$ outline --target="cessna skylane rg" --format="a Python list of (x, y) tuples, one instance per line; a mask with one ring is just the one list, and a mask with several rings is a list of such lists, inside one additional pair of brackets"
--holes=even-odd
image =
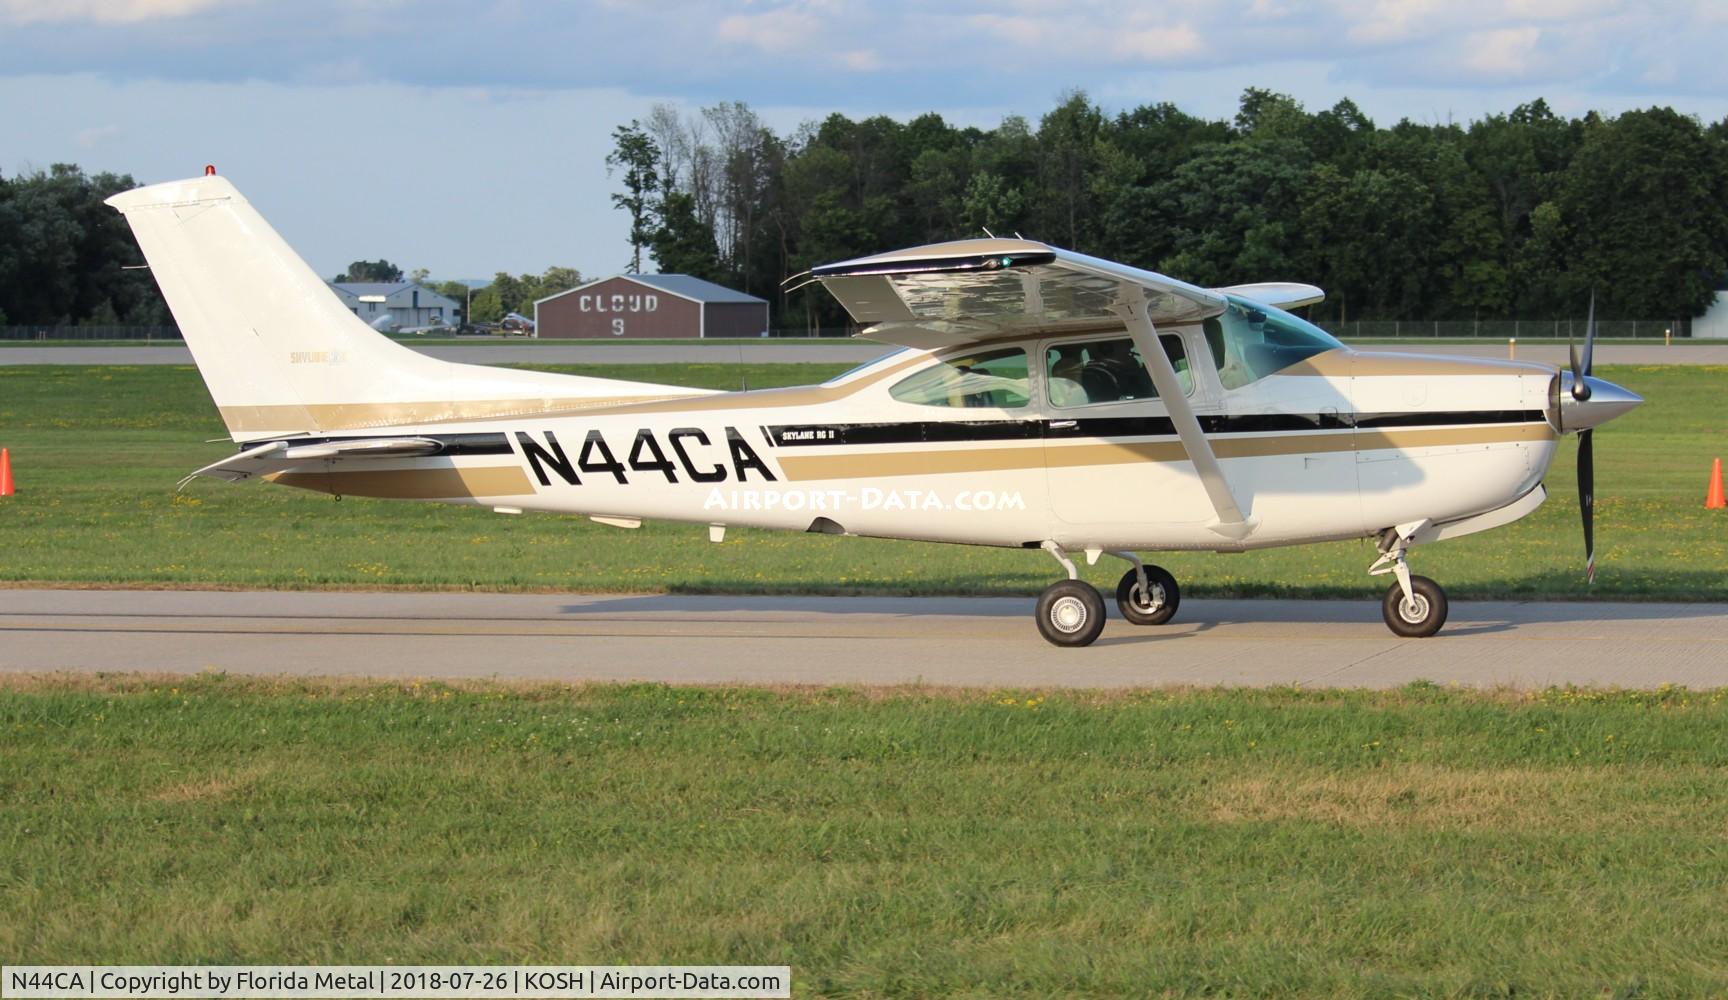
[(336, 495), (402, 498), (573, 514), (625, 528), (653, 518), (706, 524), (717, 542), (730, 525), (1042, 550), (1065, 572), (1036, 602), (1038, 630), (1057, 646), (1091, 644), (1105, 624), (1105, 599), (1080, 577), (1073, 556), (1114, 555), (1130, 564), (1114, 595), (1123, 618), (1137, 626), (1168, 623), (1179, 607), (1178, 581), (1136, 553), (1185, 550), (1230, 552), (1371, 536), (1379, 545), (1370, 573), (1394, 577), (1381, 606), (1388, 628), (1404, 637), (1432, 636), (1448, 615), (1444, 590), (1408, 569), (1410, 548), (1506, 525), (1538, 508), (1560, 434), (1580, 432), (1579, 476), (1588, 569), (1593, 574), (1591, 429), (1641, 403), (1639, 396), (1590, 375), (1593, 327), (1567, 373), (1544, 365), (1354, 351), (1288, 311), (1324, 298), (1313, 285), (1274, 283), (1211, 289), (1024, 239), (975, 239), (906, 249), (819, 267), (810, 273), (864, 326), (861, 336), (901, 348), (816, 387), (729, 392), (447, 363), (394, 344), (345, 308), (224, 177), (207, 176), (127, 191), (108, 200), (129, 222), (239, 451), (192, 474), (235, 481), (255, 478)]

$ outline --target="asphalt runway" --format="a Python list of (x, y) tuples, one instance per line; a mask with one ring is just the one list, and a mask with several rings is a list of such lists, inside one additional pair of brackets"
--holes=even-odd
[(1187, 600), (1171, 626), (1136, 629), (1113, 616), (1099, 642), (1086, 649), (1057, 649), (1036, 635), (1029, 598), (885, 598), (40, 590), (0, 590), (0, 671), (127, 671), (360, 676), (383, 678), (489, 678), (542, 681), (651, 681), (687, 684), (907, 684), (1028, 688), (1111, 688), (1191, 684), (1388, 688), (1419, 679), (1476, 687), (1537, 688), (1564, 684), (1648, 687), (1669, 683), (1697, 688), (1728, 686), (1728, 604), (1474, 602), (1454, 604), (1447, 627), (1435, 639), (1402, 640), (1385, 630), (1376, 602)]
[[(726, 363), (861, 363), (887, 353), (891, 347), (865, 342), (837, 339), (819, 343), (797, 342), (650, 344), (597, 342), (428, 345), (417, 350), (444, 360), (477, 364), (641, 364), (685, 362)], [(0, 347), (0, 365), (79, 364), (104, 365), (161, 364), (190, 365), (193, 359), (183, 346), (95, 347), (58, 346), (54, 347)], [(1688, 344), (1667, 348), (1657, 344), (1598, 344), (1594, 360), (1601, 364), (1675, 364), (1728, 365), (1728, 343)], [(1491, 340), (1478, 344), (1426, 344), (1413, 337), (1408, 343), (1360, 345), (1360, 350), (1423, 353), (1503, 359), (1509, 356), (1506, 343)], [(1517, 351), (1517, 360), (1532, 360), (1562, 366), (1569, 364), (1566, 344), (1526, 345)]]

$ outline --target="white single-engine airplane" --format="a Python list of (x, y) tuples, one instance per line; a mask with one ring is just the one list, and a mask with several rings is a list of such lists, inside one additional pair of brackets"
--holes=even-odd
[(1444, 591), (1406, 565), (1409, 548), (1505, 525), (1536, 509), (1560, 433), (1581, 432), (1578, 464), (1588, 568), (1593, 573), (1591, 428), (1639, 405), (1640, 397), (1590, 375), (1594, 325), (1567, 373), (1542, 365), (1354, 351), (1283, 309), (1322, 300), (1315, 286), (1273, 283), (1212, 289), (1023, 239), (976, 239), (918, 247), (819, 267), (810, 273), (844, 304), (869, 338), (903, 348), (815, 387), (728, 392), (447, 363), (390, 342), (348, 311), (225, 178), (207, 175), (128, 191), (108, 200), (129, 222), (239, 451), (193, 474), (234, 481), (253, 478), (339, 495), (404, 498), (586, 515), (603, 524), (635, 528), (644, 517), (708, 524), (716, 542), (730, 525), (1044, 550), (1067, 572), (1037, 600), (1036, 624), (1052, 644), (1088, 645), (1104, 627), (1105, 601), (1080, 575), (1069, 553), (1116, 555), (1131, 564), (1115, 593), (1123, 618), (1139, 626), (1167, 623), (1179, 607), (1178, 582), (1135, 552), (1185, 550), (1226, 552), (1375, 536), (1380, 556), (1369, 572), (1394, 576), (1382, 604), (1385, 622), (1399, 636), (1432, 636), (1448, 615)]

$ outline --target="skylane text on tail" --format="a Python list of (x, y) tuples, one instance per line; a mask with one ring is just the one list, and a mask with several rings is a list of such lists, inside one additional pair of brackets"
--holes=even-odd
[(1230, 551), (1376, 537), (1380, 556), (1369, 571), (1394, 576), (1382, 605), (1387, 626), (1402, 636), (1431, 636), (1446, 620), (1445, 592), (1407, 567), (1410, 548), (1504, 525), (1536, 509), (1560, 434), (1583, 431), (1579, 470), (1588, 550), (1592, 540), (1589, 430), (1642, 402), (1635, 394), (1589, 375), (1594, 324), (1570, 373), (1539, 365), (1353, 351), (1288, 311), (1324, 298), (1313, 285), (1271, 283), (1211, 289), (1028, 240), (974, 239), (918, 247), (822, 266), (811, 272), (864, 327), (860, 336), (900, 348), (819, 386), (732, 393), (442, 362), (394, 343), (349, 311), (225, 178), (213, 175), (130, 190), (108, 201), (126, 216), (239, 451), (192, 474), (236, 481), (253, 478), (339, 495), (403, 498), (575, 514), (626, 528), (652, 518), (707, 524), (715, 540), (731, 525), (1044, 550), (1066, 571), (1037, 601), (1037, 627), (1055, 645), (1088, 645), (1104, 627), (1105, 599), (1080, 577), (1071, 554), (1118, 556), (1130, 564), (1115, 593), (1121, 616), (1140, 626), (1167, 623), (1180, 605), (1178, 582), (1136, 553), (1178, 550)]

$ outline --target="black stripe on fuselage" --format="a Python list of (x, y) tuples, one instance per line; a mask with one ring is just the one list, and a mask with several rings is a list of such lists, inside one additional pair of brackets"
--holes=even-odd
[[(767, 427), (770, 441), (781, 447), (931, 443), (975, 441), (1173, 436), (1176, 430), (1168, 417), (1056, 417), (1025, 420), (987, 421), (937, 421), (878, 423), (781, 425)], [(1546, 420), (1540, 410), (1355, 413), (1204, 415), (1196, 417), (1203, 431), (1209, 434), (1259, 434), (1310, 431), (1531, 423)], [(1054, 426), (1072, 418), (1071, 426)]]

